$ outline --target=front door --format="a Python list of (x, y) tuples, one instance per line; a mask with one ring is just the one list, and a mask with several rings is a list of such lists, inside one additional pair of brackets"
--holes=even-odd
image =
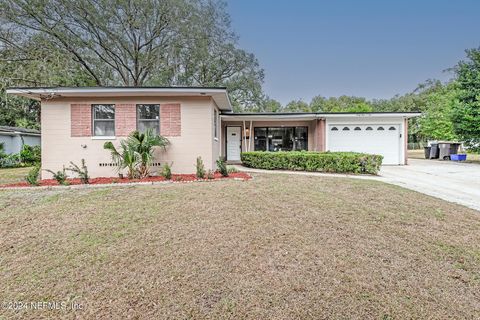
[(227, 160), (230, 161), (240, 161), (241, 145), (241, 127), (231, 127), (227, 126), (227, 131), (226, 135), (227, 147), (226, 145), (227, 153)]

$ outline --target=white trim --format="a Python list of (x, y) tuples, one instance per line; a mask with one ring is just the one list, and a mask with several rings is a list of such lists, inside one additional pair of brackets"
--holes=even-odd
[(53, 99), (63, 97), (86, 97), (90, 98), (101, 97), (111, 97), (148, 96), (152, 97), (159, 96), (171, 96), (175, 97), (182, 96), (196, 96), (194, 97), (204, 96), (211, 97), (221, 110), (230, 111), (233, 109), (226, 89), (204, 88), (156, 88), (140, 87), (136, 88), (128, 87), (109, 88), (99, 87), (91, 87), (65, 88), (59, 87), (57, 88), (15, 88), (7, 89), (6, 93), (14, 95), (21, 96), (37, 100), (47, 99)]
[(116, 140), (116, 136), (91, 136), (91, 139), (94, 140)]
[(256, 120), (281, 121), (290, 120), (301, 120), (330, 119), (349, 118), (353, 120), (375, 119), (390, 118), (409, 118), (421, 116), (421, 113), (336, 113), (316, 113), (294, 114), (284, 114), (280, 113), (278, 114), (254, 114), (250, 115), (246, 114), (222, 114), (221, 118), (228, 121), (229, 120), (251, 121)]

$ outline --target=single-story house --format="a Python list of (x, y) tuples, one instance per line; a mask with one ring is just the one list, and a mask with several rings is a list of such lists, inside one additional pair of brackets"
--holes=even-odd
[(172, 170), (178, 173), (194, 173), (196, 157), (201, 156), (207, 169), (216, 170), (216, 160), (223, 156), (230, 162), (239, 162), (241, 152), (250, 150), (277, 151), (299, 150), (332, 151), (353, 151), (379, 154), (384, 155), (384, 164), (403, 165), (407, 160), (407, 119), (420, 115), (416, 113), (233, 113), (232, 108), (226, 88), (186, 87), (89, 87), (71, 88), (60, 87), (56, 88), (10, 88), (6, 93), (41, 100), (42, 156), (42, 169), (58, 170), (71, 161), (78, 163), (84, 158), (92, 177), (116, 175), (109, 152), (103, 149), (105, 141), (113, 141), (116, 145), (132, 131), (152, 128), (170, 140), (170, 144), (165, 151), (159, 149), (152, 167), (153, 171), (164, 163), (173, 163)]
[(22, 149), (24, 145), (37, 146), (41, 144), (41, 136), (39, 130), (18, 127), (4, 126), (0, 126), (0, 144), (3, 143), (4, 149), (5, 154), (14, 154), (19, 153)]

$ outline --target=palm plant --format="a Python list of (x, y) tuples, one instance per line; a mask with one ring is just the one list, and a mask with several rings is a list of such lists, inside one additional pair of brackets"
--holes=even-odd
[(138, 164), (138, 173), (141, 179), (149, 175), (149, 167), (154, 157), (154, 151), (156, 147), (160, 147), (165, 149), (169, 142), (165, 137), (155, 134), (152, 129), (147, 129), (144, 134), (137, 131), (132, 132), (127, 139), (127, 143), (133, 148), (138, 156), (139, 161)]
[(116, 164), (119, 171), (127, 169), (128, 178), (143, 178), (149, 175), (149, 168), (154, 156), (154, 151), (156, 147), (166, 148), (169, 143), (168, 139), (165, 138), (154, 133), (152, 129), (148, 129), (144, 134), (137, 131), (130, 133), (126, 140), (122, 140), (120, 144), (120, 149), (117, 149), (112, 142), (106, 142), (103, 148), (111, 152), (113, 162)]

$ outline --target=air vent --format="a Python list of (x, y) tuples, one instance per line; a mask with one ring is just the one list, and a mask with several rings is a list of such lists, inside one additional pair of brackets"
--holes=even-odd
[(102, 167), (114, 167), (118, 166), (117, 164), (113, 163), (99, 163), (99, 166)]

